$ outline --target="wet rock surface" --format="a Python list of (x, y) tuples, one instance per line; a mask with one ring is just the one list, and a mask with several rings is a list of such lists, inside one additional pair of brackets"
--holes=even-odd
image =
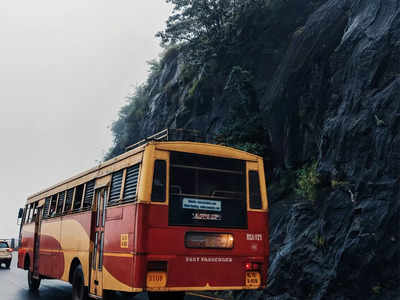
[[(240, 65), (253, 73), (250, 98), (257, 107), (250, 112), (261, 119), (265, 136), (262, 141), (267, 151), (267, 157), (270, 212), (271, 253), (268, 286), (265, 291), (237, 293), (236, 299), (400, 299), (400, 0), (332, 0), (328, 1), (288, 1), (278, 16), (268, 11), (263, 17), (244, 31), (253, 38), (238, 49), (240, 54), (230, 65)], [(204, 69), (188, 78), (178, 52), (166, 60), (160, 75), (152, 80), (148, 94), (150, 98), (148, 113), (132, 138), (144, 137), (166, 127), (194, 128), (206, 133), (217, 133), (223, 127), (234, 101), (225, 89), (228, 73), (220, 70), (230, 64), (225, 62), (214, 65), (214, 69)], [(320, 180), (318, 186), (317, 199), (313, 202), (302, 199), (295, 194), (295, 170), (310, 162), (316, 162)]]
[[(285, 202), (285, 196), (275, 195), (271, 198), (272, 232), (271, 238), (272, 254), (268, 288), (261, 298), (274, 299), (400, 299), (400, 173), (399, 169), (400, 159), (400, 56), (399, 39), (400, 30), (399, 1), (329, 1), (309, 17), (302, 36), (293, 41), (281, 66), (273, 88), (263, 100), (267, 107), (266, 112), (273, 114), (276, 106), (281, 111), (283, 103), (290, 122), (283, 124), (273, 120), (275, 130), (271, 137), (282, 144), (272, 142), (285, 165), (291, 166), (308, 159), (316, 154), (322, 179), (318, 200), (310, 207), (296, 204), (283, 208), (279, 202)], [(284, 144), (284, 133), (292, 145)]]

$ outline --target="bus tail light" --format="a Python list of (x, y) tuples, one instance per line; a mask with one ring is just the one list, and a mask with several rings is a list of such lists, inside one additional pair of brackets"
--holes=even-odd
[(207, 248), (216, 249), (220, 248), (225, 249), (232, 249), (234, 245), (234, 239), (232, 234), (226, 233), (218, 233), (196, 232), (187, 232), (185, 236), (185, 246), (188, 248)]
[(248, 262), (249, 263), (246, 263), (245, 267), (246, 271), (259, 271), (260, 269), (260, 264), (256, 263), (252, 263)]

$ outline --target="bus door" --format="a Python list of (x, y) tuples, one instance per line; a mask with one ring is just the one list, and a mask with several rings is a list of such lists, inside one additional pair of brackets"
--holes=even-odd
[(95, 205), (93, 205), (93, 212), (94, 220), (91, 234), (93, 246), (91, 257), (91, 265), (90, 288), (90, 294), (101, 297), (103, 296), (103, 272), (102, 274), (103, 266), (104, 238), (104, 232), (106, 212), (107, 196), (107, 188), (101, 188), (96, 190), (95, 195)]
[(35, 228), (34, 237), (33, 258), (33, 272), (34, 276), (38, 276), (39, 274), (39, 267), (40, 247), (40, 231), (42, 214), (43, 208), (43, 204), (38, 202), (38, 206), (34, 208), (34, 212)]

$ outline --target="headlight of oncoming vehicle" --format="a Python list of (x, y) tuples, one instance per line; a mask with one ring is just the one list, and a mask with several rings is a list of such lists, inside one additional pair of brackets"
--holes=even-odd
[(185, 235), (185, 246), (188, 248), (215, 248), (232, 249), (234, 245), (234, 239), (232, 234), (228, 233), (219, 233), (197, 232), (187, 232)]

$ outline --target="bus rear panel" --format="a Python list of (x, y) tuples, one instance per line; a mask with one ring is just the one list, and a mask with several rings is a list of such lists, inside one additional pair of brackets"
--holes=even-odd
[[(257, 179), (263, 165), (257, 162), (255, 171), (254, 164), (243, 160), (171, 151), (169, 155), (169, 177), (164, 173), (161, 160), (155, 160), (151, 200), (151, 205), (145, 207), (143, 251), (147, 256), (145, 267), (146, 279), (146, 289), (150, 291), (256, 289), (265, 287), (268, 258), (268, 240), (266, 208), (260, 188), (261, 181), (251, 183), (252, 172), (257, 172)], [(163, 175), (169, 178), (168, 200), (163, 198), (164, 183)]]

